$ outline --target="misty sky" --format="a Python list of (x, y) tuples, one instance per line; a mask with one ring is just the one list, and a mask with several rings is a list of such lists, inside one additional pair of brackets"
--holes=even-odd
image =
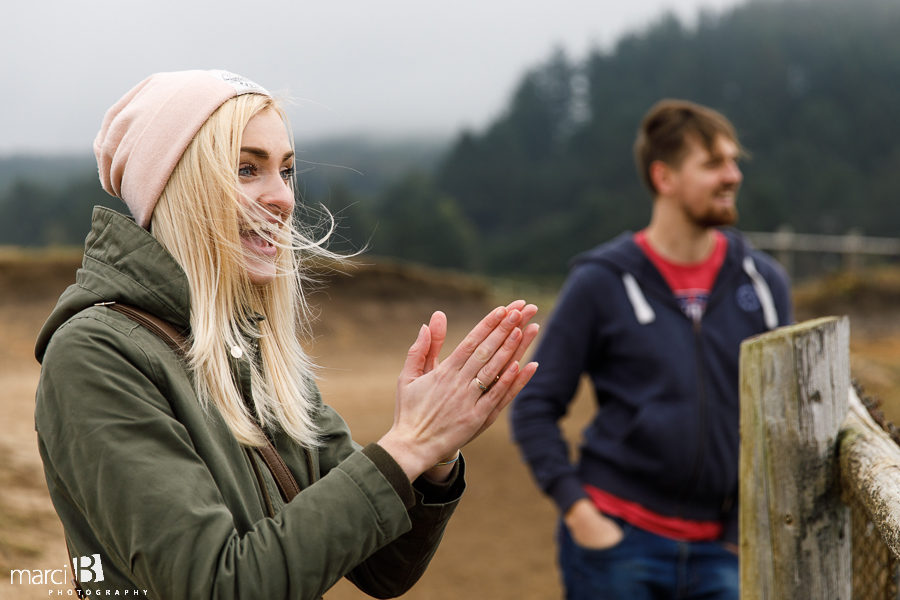
[(622, 34), (642, 29), (669, 10), (691, 24), (701, 8), (716, 13), (738, 4), (739, 0), (566, 0), (536, 2), (529, 0), (334, 0), (279, 2), (220, 0), (45, 0), (9, 5), (0, 19), (0, 103), (0, 155), (42, 152), (88, 152), (105, 110), (137, 82), (153, 72), (197, 68), (223, 68), (250, 77), (274, 93), (295, 99), (288, 111), (298, 140), (359, 132), (380, 135), (450, 135), (465, 127), (479, 130), (504, 107), (523, 71), (545, 60), (557, 45), (572, 57), (580, 60), (591, 47), (609, 48)]

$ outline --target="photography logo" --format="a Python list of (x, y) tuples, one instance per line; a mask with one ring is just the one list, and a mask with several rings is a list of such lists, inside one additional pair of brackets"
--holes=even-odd
[[(137, 588), (133, 589), (82, 589), (82, 584), (95, 584), (103, 582), (105, 578), (100, 554), (93, 554), (84, 556), (72, 557), (69, 565), (64, 565), (58, 569), (11, 569), (10, 574), (10, 585), (46, 586), (59, 586), (68, 587), (68, 590), (56, 589), (49, 589), (50, 596), (63, 596), (83, 598), (89, 598), (93, 596), (110, 595), (131, 597), (148, 596), (149, 590)], [(72, 574), (71, 581), (69, 577), (70, 569)]]
[[(68, 576), (66, 565), (59, 569), (11, 569), (10, 574), (10, 583), (22, 585), (69, 585)], [(95, 583), (104, 581), (104, 576), (100, 554), (87, 555), (89, 556), (71, 557), (71, 567), (75, 583)]]
[(102, 565), (99, 553), (88, 556), (74, 557), (72, 559), (73, 572), (75, 576), (75, 580), (80, 583), (95, 582), (100, 582), (104, 580)]

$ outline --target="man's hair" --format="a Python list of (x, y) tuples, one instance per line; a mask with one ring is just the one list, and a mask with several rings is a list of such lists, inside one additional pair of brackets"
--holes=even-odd
[(688, 140), (692, 138), (704, 146), (709, 152), (713, 151), (717, 137), (722, 136), (735, 143), (742, 152), (734, 127), (724, 115), (710, 108), (685, 100), (665, 99), (656, 103), (643, 118), (634, 145), (634, 153), (637, 169), (643, 181), (654, 194), (657, 192), (650, 176), (650, 167), (654, 161), (661, 161), (672, 167), (678, 167), (688, 152)]
[[(308, 314), (304, 290), (308, 281), (303, 270), (313, 258), (340, 259), (322, 246), (330, 231), (321, 240), (299, 230), (300, 225), (291, 219), (277, 233), (262, 229), (256, 233), (277, 247), (275, 279), (266, 285), (253, 285), (247, 272), (247, 259), (240, 237), (240, 228), (259, 227), (258, 209), (241, 200), (237, 171), (243, 130), (249, 121), (263, 110), (275, 110), (288, 125), (283, 112), (276, 102), (265, 95), (245, 94), (226, 101), (197, 132), (167, 183), (152, 216), (151, 232), (172, 255), (186, 273), (190, 294), (191, 346), (187, 356), (198, 398), (203, 406), (214, 405), (236, 438), (247, 445), (260, 445), (264, 442), (254, 420), (285, 432), (302, 445), (312, 448), (320, 442), (315, 418), (320, 402), (312, 378), (313, 365), (301, 347), (297, 332), (307, 330)], [(232, 356), (248, 364), (251, 372), (253, 407), (248, 407), (231, 373)]]

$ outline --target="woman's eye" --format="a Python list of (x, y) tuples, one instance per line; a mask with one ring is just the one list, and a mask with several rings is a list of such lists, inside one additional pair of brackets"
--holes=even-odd
[(294, 176), (295, 172), (295, 168), (293, 166), (284, 169), (281, 171), (281, 175), (284, 180), (289, 180)]
[(241, 177), (248, 177), (254, 175), (256, 170), (255, 166), (248, 164), (240, 165), (238, 169), (238, 175)]

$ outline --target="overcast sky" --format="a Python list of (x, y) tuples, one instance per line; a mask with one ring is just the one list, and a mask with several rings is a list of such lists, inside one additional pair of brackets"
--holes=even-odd
[(0, 18), (0, 120), (0, 155), (42, 152), (88, 152), (105, 110), (137, 82), (153, 72), (197, 68), (224, 68), (251, 78), (273, 92), (296, 100), (289, 111), (296, 137), (310, 139), (356, 132), (380, 135), (449, 135), (463, 128), (480, 129), (499, 113), (524, 71), (547, 59), (555, 45), (581, 60), (591, 47), (609, 48), (622, 34), (642, 29), (669, 10), (691, 24), (701, 8), (716, 13), (738, 4), (740, 0), (441, 0), (296, 0), (292, 2), (219, 0), (42, 0), (14, 2)]

